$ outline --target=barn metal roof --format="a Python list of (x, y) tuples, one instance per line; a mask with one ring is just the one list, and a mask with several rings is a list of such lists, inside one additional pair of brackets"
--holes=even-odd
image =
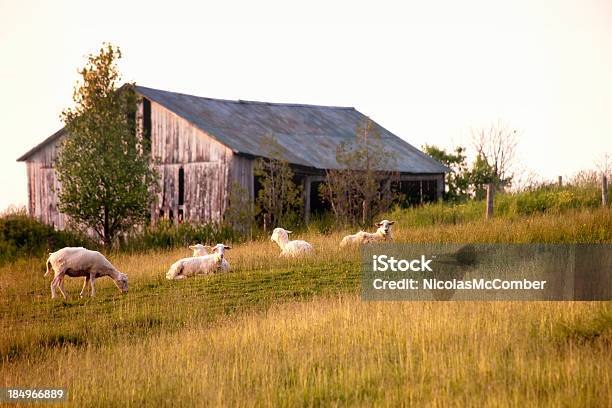
[[(341, 107), (246, 101), (241, 100), (237, 101), (213, 99), (137, 86), (136, 91), (145, 97), (160, 104), (193, 124), (220, 142), (238, 153), (265, 157), (267, 152), (261, 141), (264, 136), (273, 135), (284, 149), (284, 158), (291, 163), (321, 169), (339, 168), (335, 158), (336, 148), (341, 141), (354, 138), (357, 125), (367, 117), (352, 107)], [(376, 123), (387, 150), (397, 152), (396, 170), (411, 173), (440, 173), (449, 171), (449, 169)]]
[[(262, 146), (262, 138), (267, 135), (273, 135), (284, 149), (284, 159), (293, 164), (322, 169), (333, 169), (339, 166), (335, 159), (336, 148), (341, 141), (354, 139), (357, 125), (368, 118), (352, 107), (341, 107), (246, 101), (238, 101), (215, 99), (159, 90), (136, 85), (135, 90), (143, 96), (161, 105), (188, 121), (238, 154), (267, 157), (266, 146)], [(449, 172), (448, 168), (374, 122), (378, 129), (386, 149), (396, 152), (398, 158), (393, 169), (407, 173), (436, 173)], [(22, 162), (45, 145), (57, 138), (55, 134), (18, 159)]]

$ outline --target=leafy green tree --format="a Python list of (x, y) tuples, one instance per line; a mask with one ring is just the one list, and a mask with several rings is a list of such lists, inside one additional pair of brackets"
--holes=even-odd
[(320, 186), (320, 195), (330, 203), (337, 220), (344, 224), (361, 224), (365, 226), (370, 226), (375, 216), (389, 209), (398, 196), (394, 188), (395, 183), (399, 180), (399, 174), (394, 170), (397, 159), (396, 153), (387, 150), (384, 146), (380, 133), (374, 122), (369, 119), (357, 125), (355, 139), (341, 142), (336, 151), (336, 160), (339, 165), (339, 169), (331, 169), (326, 172), (326, 182)]
[(294, 174), (288, 162), (284, 158), (284, 149), (272, 135), (267, 135), (262, 138), (262, 146), (267, 153), (267, 158), (257, 158), (254, 165), (254, 174), (260, 179), (261, 187), (257, 194), (256, 200), (259, 212), (263, 215), (265, 226), (274, 226), (291, 225), (296, 223), (301, 213), (301, 190), (293, 181)]
[(81, 78), (75, 87), (73, 98), (76, 106), (64, 110), (61, 115), (69, 135), (62, 144), (56, 163), (56, 169), (61, 186), (59, 194), (59, 209), (70, 217), (77, 225), (91, 229), (97, 233), (106, 246), (110, 246), (118, 233), (128, 231), (135, 226), (149, 220), (151, 203), (154, 199), (158, 176), (151, 163), (149, 146), (146, 138), (142, 137), (136, 116), (139, 99), (129, 84), (117, 90), (120, 74), (115, 62), (122, 57), (120, 49), (106, 43), (96, 55), (90, 55), (84, 68), (79, 71)]
[(444, 197), (449, 201), (456, 202), (463, 201), (469, 198), (470, 178), (470, 172), (468, 167), (465, 147), (457, 146), (453, 152), (448, 152), (444, 149), (438, 147), (434, 145), (425, 145), (422, 150), (436, 160), (444, 164), (452, 170), (452, 172), (447, 173), (445, 177), (445, 182), (447, 190)]
[(475, 199), (479, 200), (486, 198), (486, 184), (492, 183), (496, 185), (500, 185), (500, 182), (495, 170), (480, 153), (476, 158), (469, 173), (469, 179)]

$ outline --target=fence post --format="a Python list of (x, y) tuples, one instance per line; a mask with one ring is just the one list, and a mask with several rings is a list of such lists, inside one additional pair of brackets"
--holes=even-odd
[(489, 183), (487, 186), (486, 203), (486, 218), (488, 219), (493, 217), (494, 196), (495, 194), (495, 187), (493, 183)]
[(608, 203), (608, 188), (607, 175), (604, 174), (602, 177), (602, 183), (601, 187), (602, 191), (602, 206), (607, 207)]
[(562, 176), (558, 176), (558, 186), (561, 187), (562, 187), (563, 183)]

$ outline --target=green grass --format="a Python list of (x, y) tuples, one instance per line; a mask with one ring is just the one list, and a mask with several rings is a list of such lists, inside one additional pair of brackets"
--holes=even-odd
[[(277, 247), (267, 239), (237, 245), (227, 253), (233, 273), (168, 282), (163, 275), (174, 260), (190, 255), (189, 249), (155, 250), (139, 253), (109, 253), (109, 259), (130, 277), (130, 293), (121, 296), (108, 278), (97, 280), (98, 297), (77, 299), (82, 280), (67, 278), (68, 301), (50, 299), (48, 278), (43, 278), (44, 258), (23, 259), (0, 267), (0, 386), (62, 386), (68, 389), (71, 406), (182, 406), (187, 405), (262, 406), (396, 405), (463, 406), (610, 406), (612, 302), (362, 302), (359, 298), (359, 252), (336, 249), (343, 232), (322, 235), (314, 232), (299, 236), (312, 242), (318, 250), (315, 257), (299, 260), (279, 260)], [(422, 226), (412, 224), (409, 217), (398, 217), (394, 236), (398, 242), (612, 242), (612, 209), (584, 210), (522, 216)]]
[[(596, 209), (601, 206), (601, 190), (592, 186), (579, 187), (569, 186), (565, 187), (545, 186), (533, 190), (510, 194), (497, 194), (495, 198), (494, 213), (496, 218), (507, 219), (519, 219), (525, 216), (544, 214), (561, 214), (565, 212), (580, 209)], [(481, 221), (485, 212), (485, 201), (468, 201), (460, 204), (442, 203), (433, 203), (405, 209), (397, 209), (388, 214), (389, 219), (396, 219), (401, 220), (406, 224), (413, 226), (454, 225), (472, 221)]]

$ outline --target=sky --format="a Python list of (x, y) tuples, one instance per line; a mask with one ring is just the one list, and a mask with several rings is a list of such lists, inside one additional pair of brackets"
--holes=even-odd
[(0, 0), (0, 132), (4, 146), (0, 151), (0, 211), (10, 205), (23, 205), (27, 199), (26, 165), (15, 160), (61, 127), (60, 111), (72, 105), (72, 91), (77, 78), (77, 69), (84, 65), (86, 55), (97, 52), (104, 41), (120, 46), (124, 57), (118, 64), (125, 80), (149, 87), (215, 98), (352, 106), (417, 147), (430, 143), (446, 148), (471, 144), (471, 131), (500, 121), (519, 133), (518, 167), (548, 180), (592, 167), (605, 152), (612, 154), (612, 0), (494, 1), (275, 1), (107, 1), (103, 2)]

